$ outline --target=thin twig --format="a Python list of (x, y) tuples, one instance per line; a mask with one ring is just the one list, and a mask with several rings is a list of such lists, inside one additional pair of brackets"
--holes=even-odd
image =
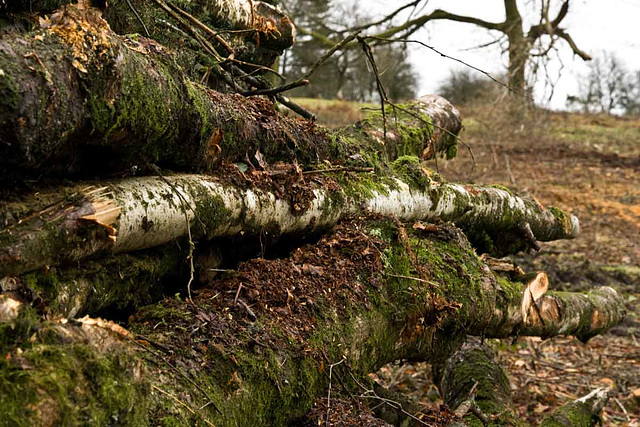
[[(476, 163), (475, 157), (473, 151), (469, 145), (464, 141), (460, 137), (449, 130), (441, 126), (431, 122), (427, 121), (419, 115), (409, 110), (389, 101), (387, 101), (394, 109), (398, 109), (420, 120), (429, 126), (432, 126), (443, 131), (454, 138), (460, 143), (464, 145), (468, 150), (472, 159), (472, 173), (474, 169), (475, 171)], [(436, 159), (436, 165), (437, 163), (437, 157)]]
[(337, 172), (345, 171), (352, 172), (374, 172), (376, 168), (370, 167), (335, 167), (337, 168), (323, 169), (303, 171), (302, 174), (314, 174), (318, 173)]
[(510, 160), (508, 154), (505, 153), (505, 158), (506, 168), (511, 181), (512, 185), (517, 186), (516, 180), (512, 172), (510, 165)]
[(126, 0), (126, 2), (131, 10), (134, 14), (142, 26), (144, 30), (147, 37), (150, 37), (150, 34), (144, 22), (136, 9), (130, 1), (131, 0)]
[(382, 116), (383, 120), (383, 136), (386, 144), (387, 138), (387, 126), (386, 119), (385, 102), (388, 102), (388, 98), (386, 92), (382, 83), (380, 79), (379, 73), (373, 52), (369, 45), (363, 37), (357, 36), (358, 41), (362, 46), (363, 51), (366, 57), (372, 68), (376, 82), (376, 87), (380, 97), (381, 109)]
[(221, 415), (223, 414), (205, 390), (197, 383), (164, 357), (156, 352), (138, 342), (134, 336), (130, 339), (133, 343), (162, 361), (173, 370), (199, 390), (206, 398), (218, 413)]
[[(257, 88), (262, 89), (268, 88), (267, 83), (250, 76), (242, 70), (231, 63), (226, 63), (224, 68), (220, 65), (225, 63), (226, 59), (222, 58), (212, 45), (193, 28), (189, 24), (185, 19), (177, 13), (162, 0), (154, 0), (159, 6), (175, 19), (190, 32), (192, 37), (201, 45), (205, 52), (214, 57), (218, 64), (214, 64), (214, 70), (232, 90), (247, 97), (247, 91), (239, 87), (233, 78), (229, 74), (230, 71), (233, 75), (237, 75), (245, 80), (251, 85)], [(276, 100), (297, 114), (311, 121), (315, 121), (317, 116), (290, 100), (286, 97), (279, 93), (274, 96)]]
[(417, 6), (422, 0), (415, 0), (402, 6), (392, 12), (388, 15), (376, 21), (363, 25), (362, 25), (347, 31), (359, 30), (362, 31), (369, 28), (380, 25), (384, 23), (388, 22), (394, 18), (398, 14), (405, 9), (413, 6)]
[(293, 89), (302, 86), (309, 84), (309, 79), (313, 73), (337, 51), (341, 49), (345, 45), (356, 38), (361, 31), (359, 30), (352, 34), (351, 34), (335, 45), (330, 49), (319, 59), (314, 63), (304, 75), (294, 81), (287, 84), (272, 88), (260, 89), (246, 93), (248, 96), (261, 95), (273, 95)]
[[(179, 404), (184, 407), (195, 416), (201, 418), (206, 424), (210, 426), (215, 427), (216, 426), (212, 423), (201, 414), (192, 409), (189, 405), (182, 401), (172, 394), (152, 384), (152, 388), (159, 392), (168, 396), (173, 400)], [(204, 409), (206, 405), (199, 409), (201, 410)]]
[(395, 274), (385, 273), (385, 275), (392, 277), (416, 281), (429, 284), (435, 286), (439, 286), (439, 284), (435, 282), (415, 277)]
[(343, 359), (338, 362), (334, 363), (329, 366), (329, 384), (328, 388), (327, 405), (326, 427), (330, 426), (329, 418), (330, 414), (330, 400), (331, 396), (332, 378), (332, 373), (333, 367), (339, 365), (345, 361), (345, 359)]
[[(195, 217), (197, 218), (195, 209), (188, 204), (184, 197), (177, 188), (162, 175), (160, 169), (155, 165), (150, 165), (154, 170), (159, 178), (164, 182), (171, 187), (180, 200), (185, 219), (189, 244), (189, 251), (188, 258), (190, 265), (190, 277), (187, 286), (189, 302), (195, 306), (191, 292), (191, 285), (194, 279), (195, 266), (194, 265), (194, 256), (193, 256), (195, 245), (192, 238), (190, 223), (187, 212), (187, 206), (193, 212)], [(200, 223), (204, 226), (204, 224)]]
[(227, 50), (230, 55), (234, 55), (235, 53), (234, 49), (218, 34), (209, 27), (203, 23), (195, 17), (177, 6), (166, 0), (167, 5), (168, 5), (203, 31), (211, 36), (223, 46)]
[[(376, 168), (370, 167), (337, 167), (335, 168), (321, 169), (309, 170), (300, 172), (304, 175), (308, 175), (321, 173), (340, 172), (374, 172)], [(290, 170), (277, 170), (273, 171), (268, 171), (268, 175), (272, 176), (287, 175), (292, 174), (297, 172)]]
[[(409, 412), (405, 410), (399, 402), (389, 399), (381, 397), (374, 393), (371, 395), (364, 394), (357, 397), (364, 398), (369, 398), (378, 400), (396, 410), (398, 410), (412, 419), (417, 422), (423, 425), (427, 426), (431, 425), (424, 421)], [(373, 392), (372, 389), (368, 391)]]
[(257, 316), (256, 315), (253, 311), (248, 305), (248, 304), (241, 299), (237, 299), (237, 304), (238, 304), (245, 309), (245, 310), (249, 316), (253, 321), (257, 320)]
[(457, 62), (465, 66), (481, 73), (491, 80), (507, 89), (509, 91), (523, 97), (529, 101), (533, 101), (533, 99), (527, 94), (517, 90), (502, 82), (494, 77), (489, 73), (462, 60), (445, 54), (432, 46), (418, 40), (397, 38), (399, 39), (392, 39), (375, 36), (366, 36), (366, 38), (386, 42), (414, 43), (419, 44), (429, 49), (443, 57)]

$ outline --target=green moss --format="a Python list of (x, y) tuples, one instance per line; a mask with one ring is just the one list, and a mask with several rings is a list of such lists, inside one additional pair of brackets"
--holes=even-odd
[(572, 402), (565, 405), (561, 408), (557, 410), (551, 415), (545, 418), (539, 427), (590, 427), (596, 425), (600, 425), (602, 421), (599, 417), (592, 414), (587, 404), (580, 402)]
[(550, 206), (546, 208), (548, 209), (547, 210), (553, 214), (553, 215), (559, 223), (564, 224), (567, 220), (567, 214), (563, 211), (556, 207)]
[(4, 355), (17, 345), (30, 345), (28, 340), (39, 328), (38, 323), (40, 319), (35, 310), (29, 306), (23, 304), (20, 306), (17, 318), (9, 322), (0, 322), (0, 355)]
[(69, 267), (53, 267), (47, 270), (39, 270), (22, 276), (26, 285), (42, 299), (49, 315), (76, 316), (100, 311), (108, 308), (120, 310), (127, 308), (139, 307), (160, 299), (165, 291), (174, 293), (175, 289), (168, 289), (171, 283), (182, 283), (179, 279), (184, 272), (184, 256), (176, 246), (171, 245), (131, 254), (114, 255), (99, 261), (86, 260)]
[(18, 87), (12, 75), (6, 70), (0, 68), (0, 99), (2, 100), (2, 104), (12, 110), (17, 109), (19, 104), (20, 94)]
[(89, 345), (76, 343), (68, 344), (53, 330), (46, 334), (41, 330), (37, 336), (58, 337), (54, 342), (46, 343), (37, 338), (29, 341), (28, 345), (15, 343), (21, 350), (13, 353), (11, 358), (0, 357), (0, 425), (32, 426), (36, 421), (52, 425), (107, 425), (115, 422), (122, 425), (148, 425), (146, 419), (148, 388), (130, 370), (133, 365), (129, 354), (117, 349), (106, 354)]
[(423, 165), (419, 158), (415, 156), (401, 156), (392, 163), (392, 168), (396, 175), (412, 187), (424, 191), (429, 189), (431, 182), (432, 184), (431, 173)]
[(202, 230), (205, 236), (209, 239), (214, 237), (220, 224), (227, 223), (232, 216), (231, 213), (220, 196), (213, 196), (203, 188), (199, 188), (195, 193), (199, 195), (196, 199), (195, 215), (197, 216), (196, 224), (204, 224), (205, 230)]

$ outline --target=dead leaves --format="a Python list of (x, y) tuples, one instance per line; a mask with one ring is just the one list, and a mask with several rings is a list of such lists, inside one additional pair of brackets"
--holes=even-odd
[[(100, 58), (106, 55), (111, 46), (110, 39), (111, 29), (107, 23), (102, 17), (100, 10), (92, 7), (87, 0), (79, 0), (77, 4), (64, 6), (50, 16), (38, 19), (40, 27), (47, 32), (55, 35), (71, 49), (72, 59), (72, 66), (82, 73), (87, 74), (89, 65), (92, 58)], [(93, 61), (99, 68), (100, 62)], [(43, 36), (35, 35), (36, 39)]]

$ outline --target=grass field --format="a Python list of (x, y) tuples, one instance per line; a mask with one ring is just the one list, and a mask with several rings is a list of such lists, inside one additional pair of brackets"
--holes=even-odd
[[(609, 386), (615, 393), (603, 415), (605, 425), (639, 426), (640, 420), (640, 303), (640, 119), (537, 110), (528, 112), (525, 118), (514, 117), (504, 105), (489, 101), (461, 107), (464, 129), (460, 137), (471, 149), (473, 157), (468, 150), (460, 149), (458, 157), (450, 161), (431, 162), (430, 166), (452, 181), (505, 185), (521, 195), (532, 196), (545, 205), (554, 205), (578, 215), (581, 225), (581, 234), (577, 239), (546, 243), (538, 254), (514, 257), (525, 269), (545, 271), (550, 276), (552, 289), (585, 290), (595, 286), (611, 286), (624, 293), (630, 311), (625, 323), (608, 334), (595, 338), (585, 345), (572, 338), (557, 338), (544, 341), (537, 339), (521, 339), (514, 345), (504, 342), (494, 344), (500, 350), (500, 358), (511, 376), (514, 398), (523, 417), (534, 423), (561, 404), (581, 396), (598, 387)], [(388, 385), (409, 393), (427, 405), (438, 405), (437, 393), (431, 382), (428, 365), (385, 366), (378, 374)], [(341, 101), (298, 99), (299, 103), (318, 114), (320, 124), (335, 128), (362, 118), (362, 107), (376, 109), (377, 105), (362, 105)]]

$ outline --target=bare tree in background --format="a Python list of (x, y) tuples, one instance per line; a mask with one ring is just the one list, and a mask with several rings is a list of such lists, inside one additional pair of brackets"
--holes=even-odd
[[(439, 9), (411, 18), (415, 13), (428, 5), (424, 0), (414, 0), (400, 7), (382, 19), (359, 28), (363, 30), (376, 29), (374, 39), (379, 43), (387, 43), (391, 41), (405, 41), (430, 21), (445, 20), (471, 24), (499, 34), (495, 41), (489, 44), (505, 42), (508, 55), (508, 83), (513, 92), (523, 94), (527, 92), (526, 70), (528, 62), (537, 57), (545, 57), (555, 49), (560, 41), (564, 42), (574, 53), (584, 60), (590, 60), (591, 56), (579, 48), (567, 30), (561, 26), (568, 14), (571, 1), (565, 0), (560, 3), (549, 0), (541, 0), (533, 2), (537, 11), (536, 23), (525, 30), (522, 8), (516, 0), (504, 0), (505, 19), (500, 22), (492, 22), (470, 16), (456, 14)], [(327, 46), (333, 45), (339, 37), (335, 39), (301, 26), (298, 30), (303, 34), (312, 36)], [(393, 21), (409, 9), (413, 11), (403, 23), (395, 25)], [(334, 29), (337, 35), (344, 34), (345, 29)]]
[[(359, 2), (350, 4), (321, 0), (288, 0), (285, 7), (294, 19), (297, 27), (305, 29), (290, 49), (284, 52), (280, 65), (280, 72), (289, 80), (305, 73), (332, 44), (331, 37), (343, 38), (350, 29), (371, 21), (371, 17)], [(291, 93), (295, 96), (318, 98), (336, 98), (364, 102), (376, 100), (378, 96), (375, 76), (368, 67), (367, 60), (360, 49), (345, 49), (324, 62), (311, 78), (311, 84), (294, 89)], [(417, 75), (409, 59), (406, 46), (380, 45), (373, 52), (380, 72), (379, 76), (391, 100), (396, 101), (415, 98), (417, 87)], [(342, 25), (347, 31), (337, 30)]]
[(640, 70), (633, 73), (629, 72), (620, 58), (613, 54), (605, 51), (589, 64), (589, 73), (582, 78), (579, 84), (579, 94), (567, 96), (567, 106), (577, 106), (585, 113), (599, 112), (609, 114), (615, 113), (636, 114), (640, 111)]

